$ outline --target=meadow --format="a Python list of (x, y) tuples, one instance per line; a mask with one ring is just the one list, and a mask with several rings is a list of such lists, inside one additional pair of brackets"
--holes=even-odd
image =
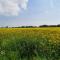
[(49, 27), (51, 28), (47, 27), (49, 28), (0, 28), (0, 60), (60, 60), (60, 28), (58, 27)]

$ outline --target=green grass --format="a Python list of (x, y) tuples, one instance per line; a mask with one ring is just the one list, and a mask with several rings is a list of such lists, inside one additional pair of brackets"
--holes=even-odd
[(54, 28), (50, 27), (51, 28), (0, 28), (0, 60), (60, 60), (60, 28), (58, 27)]

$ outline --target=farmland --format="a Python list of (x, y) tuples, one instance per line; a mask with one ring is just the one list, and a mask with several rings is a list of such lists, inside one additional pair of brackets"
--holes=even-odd
[(60, 60), (60, 28), (58, 27), (54, 28), (56, 27), (49, 27), (51, 28), (47, 27), (49, 28), (0, 28), (0, 60)]

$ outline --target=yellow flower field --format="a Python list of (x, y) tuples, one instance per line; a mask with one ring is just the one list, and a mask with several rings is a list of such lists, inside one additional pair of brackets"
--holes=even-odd
[(0, 28), (0, 60), (59, 60), (60, 58), (60, 28), (58, 27), (54, 28), (50, 27), (51, 28)]

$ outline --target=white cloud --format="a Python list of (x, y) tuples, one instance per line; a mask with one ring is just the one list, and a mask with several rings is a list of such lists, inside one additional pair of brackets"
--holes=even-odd
[(27, 7), (28, 0), (0, 0), (0, 15), (4, 15), (11, 16), (9, 15), (14, 16), (15, 16), (19, 14), (19, 11), (20, 13), (22, 9), (26, 9)]

